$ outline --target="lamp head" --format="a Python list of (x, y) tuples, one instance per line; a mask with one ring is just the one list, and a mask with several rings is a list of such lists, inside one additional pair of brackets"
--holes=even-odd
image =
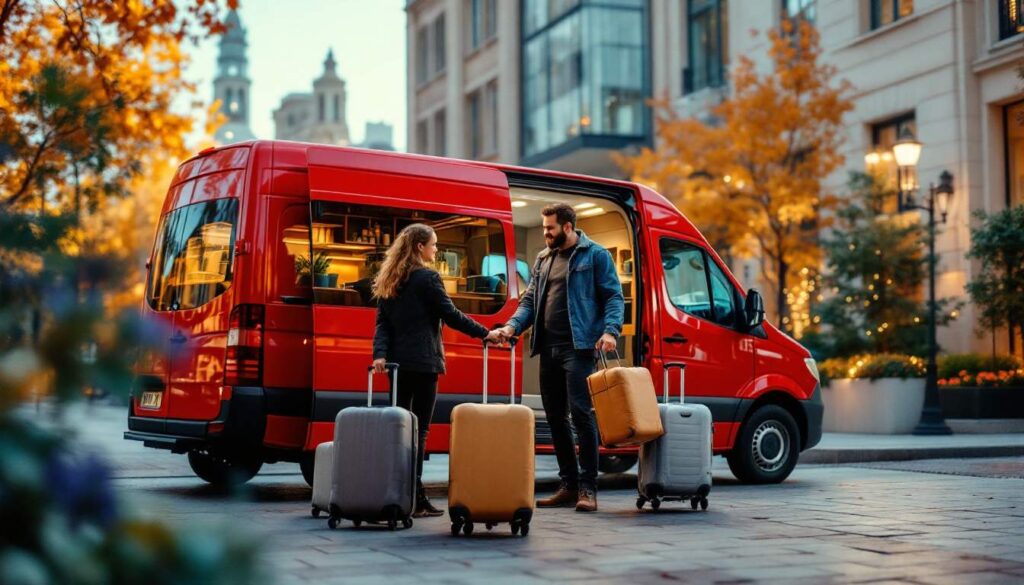
[(919, 160), (922, 148), (922, 144), (915, 139), (912, 132), (906, 126), (900, 133), (899, 138), (892, 148), (894, 157), (899, 167), (913, 167), (917, 165)]

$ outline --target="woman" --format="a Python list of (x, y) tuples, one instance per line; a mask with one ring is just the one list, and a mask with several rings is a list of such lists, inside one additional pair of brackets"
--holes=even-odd
[(373, 283), (373, 294), (378, 300), (373, 348), (373, 365), (376, 372), (385, 372), (385, 362), (398, 362), (398, 405), (414, 413), (418, 419), (419, 435), (417, 470), (417, 496), (414, 517), (443, 515), (427, 498), (422, 482), (422, 472), (425, 442), (435, 406), (438, 376), (445, 371), (444, 351), (440, 336), (441, 323), (474, 337), (497, 342), (500, 338), (497, 332), (492, 333), (456, 308), (446, 292), (440, 275), (428, 266), (435, 260), (437, 236), (431, 227), (421, 224), (412, 224), (402, 230), (388, 250), (379, 272)]

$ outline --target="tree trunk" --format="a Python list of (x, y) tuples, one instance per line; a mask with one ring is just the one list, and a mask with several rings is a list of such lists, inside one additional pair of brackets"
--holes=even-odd
[(786, 301), (786, 294), (788, 266), (780, 254), (776, 262), (777, 268), (777, 295), (776, 293), (778, 327), (785, 331), (791, 330), (784, 322), (784, 318), (788, 316), (788, 305)]

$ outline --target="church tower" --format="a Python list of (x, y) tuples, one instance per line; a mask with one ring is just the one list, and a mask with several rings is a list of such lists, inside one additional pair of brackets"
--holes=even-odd
[(315, 142), (342, 145), (348, 145), (350, 140), (346, 117), (346, 92), (345, 81), (339, 77), (336, 71), (337, 64), (333, 55), (333, 50), (329, 50), (324, 65), (324, 73), (314, 81), (313, 110), (313, 127), (309, 141)]
[(228, 120), (215, 132), (215, 139), (218, 144), (228, 144), (255, 138), (249, 126), (250, 92), (251, 81), (248, 76), (246, 50), (246, 34), (236, 10), (230, 10), (225, 23), (227, 30), (220, 39), (217, 74), (214, 80), (214, 98), (221, 101), (220, 111)]

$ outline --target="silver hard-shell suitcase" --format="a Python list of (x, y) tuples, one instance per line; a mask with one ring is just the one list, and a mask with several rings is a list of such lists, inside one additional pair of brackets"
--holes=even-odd
[[(649, 500), (654, 510), (658, 510), (662, 501), (690, 499), (691, 507), (706, 509), (708, 505), (707, 497), (712, 485), (712, 455), (713, 420), (710, 410), (703, 404), (684, 404), (685, 386), (685, 363), (665, 363), (664, 368), (663, 388), (664, 404), (658, 405), (665, 435), (641, 446), (638, 479), (639, 496), (636, 503), (639, 510)], [(680, 404), (669, 404), (669, 371), (672, 367), (680, 369)]]
[(318, 445), (315, 451), (314, 460), (314, 473), (311, 503), (312, 515), (315, 519), (320, 516), (321, 512), (330, 512), (331, 492), (333, 477), (332, 471), (333, 463), (334, 443), (329, 441)]
[(335, 425), (333, 475), (329, 525), (333, 530), (342, 518), (350, 520), (358, 527), (363, 522), (386, 522), (393, 531), (400, 522), (406, 528), (411, 527), (416, 486), (417, 418), (409, 411), (397, 406), (397, 386), (398, 364), (387, 363), (392, 378), (390, 407), (372, 407), (373, 367), (368, 367), (368, 407), (350, 407), (339, 412)]

